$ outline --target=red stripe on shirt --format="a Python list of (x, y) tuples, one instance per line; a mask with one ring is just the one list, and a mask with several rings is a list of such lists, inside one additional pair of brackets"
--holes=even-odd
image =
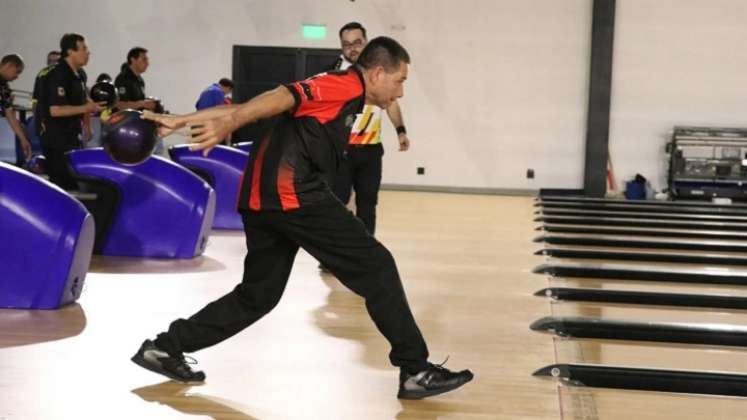
[[(321, 124), (325, 124), (336, 117), (347, 101), (364, 93), (364, 88), (360, 78), (355, 71), (351, 70), (346, 74), (342, 75), (332, 74), (327, 74), (311, 78), (301, 82), (297, 82), (290, 85), (298, 94), (300, 102), (293, 116), (297, 117), (309, 116), (316, 118)], [(307, 92), (311, 93), (312, 98), (307, 97)], [(308, 90), (304, 90), (304, 84)]]
[(284, 162), (280, 167), (278, 171), (277, 184), (277, 188), (282, 208), (285, 211), (299, 208), (300, 206), (295, 190), (294, 183), (294, 168)]
[(254, 163), (249, 204), (250, 209), (255, 210), (260, 210), (261, 206), (260, 189), (260, 181), (264, 157), (269, 139), (264, 141), (263, 141), (258, 152), (257, 157)]

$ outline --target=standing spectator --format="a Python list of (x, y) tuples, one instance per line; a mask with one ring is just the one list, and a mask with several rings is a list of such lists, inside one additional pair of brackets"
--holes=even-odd
[(19, 54), (10, 54), (0, 58), (0, 112), (7, 119), (8, 123), (18, 139), (26, 161), (31, 157), (31, 145), (24, 130), (19, 122), (14, 109), (11, 91), (8, 83), (17, 79), (19, 75), (23, 72), (25, 66), (23, 60)]
[(58, 51), (50, 51), (47, 56), (47, 66), (50, 66), (58, 63), (61, 57), (61, 53)]
[(141, 75), (147, 71), (149, 64), (148, 50), (141, 47), (134, 47), (128, 53), (126, 58), (127, 62), (122, 65), (121, 70), (114, 83), (117, 89), (119, 100), (117, 107), (120, 109), (132, 109), (141, 110), (145, 109), (153, 111), (156, 107), (156, 101), (151, 99), (146, 99), (145, 88), (145, 83)]
[(198, 111), (203, 109), (226, 104), (226, 100), (232, 92), (233, 88), (233, 82), (227, 78), (221, 78), (219, 82), (211, 85), (203, 90), (198, 99), (195, 106)]
[(43, 78), (42, 94), (37, 99), (36, 109), (41, 128), (42, 149), (47, 161), (48, 173), (52, 182), (67, 190), (77, 189), (77, 184), (68, 169), (65, 152), (82, 147), (82, 126), (89, 132), (91, 127), (87, 122), (92, 112), (98, 112), (102, 109), (100, 105), (89, 100), (86, 91), (86, 75), (82, 68), (89, 63), (90, 52), (83, 36), (73, 33), (69, 33), (62, 36), (60, 43), (62, 58)]
[[(229, 95), (230, 95), (233, 89), (233, 82), (227, 78), (221, 78), (218, 83), (214, 83), (202, 91), (195, 106), (198, 111), (208, 108), (224, 105), (230, 105), (232, 102)], [(222, 142), (227, 145), (230, 145), (230, 135)]]
[[(382, 174), (382, 160), (384, 149), (381, 140), (381, 119), (382, 109), (372, 104), (367, 104), (361, 113), (357, 115), (350, 134), (346, 156), (341, 165), (331, 187), (336, 196), (345, 204), (349, 202), (352, 190), (355, 190), (356, 215), (364, 224), (371, 235), (375, 234), (376, 218), (376, 209)], [(335, 70), (345, 70), (356, 63), (361, 53), (367, 44), (366, 30), (359, 22), (352, 22), (343, 26), (339, 31), (342, 53), (335, 66)], [(406, 131), (398, 101), (394, 100), (385, 110), (396, 129), (400, 151), (408, 151), (410, 143)]]

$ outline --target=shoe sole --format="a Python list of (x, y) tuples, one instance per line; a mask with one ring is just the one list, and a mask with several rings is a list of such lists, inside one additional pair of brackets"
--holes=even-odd
[(397, 398), (407, 400), (418, 400), (452, 391), (470, 382), (473, 378), (472, 377), (467, 379), (462, 382), (459, 382), (449, 387), (436, 390), (412, 391), (402, 391), (398, 392)]
[(168, 377), (168, 378), (181, 383), (190, 384), (202, 384), (206, 381), (193, 381), (185, 380), (174, 375), (166, 371), (157, 369), (148, 364), (143, 357), (137, 354), (131, 358), (131, 361), (143, 368), (152, 372)]

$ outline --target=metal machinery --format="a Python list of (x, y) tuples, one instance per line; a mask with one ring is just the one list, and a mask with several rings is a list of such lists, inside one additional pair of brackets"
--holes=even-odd
[(675, 126), (671, 143), (666, 147), (669, 154), (669, 168), (668, 181), (670, 192), (675, 199), (710, 199), (714, 197), (727, 197), (737, 199), (747, 199), (747, 128), (730, 128)]

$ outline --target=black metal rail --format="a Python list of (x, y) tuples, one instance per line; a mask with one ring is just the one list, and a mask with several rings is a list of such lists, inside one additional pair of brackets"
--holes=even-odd
[(747, 231), (747, 223), (708, 221), (680, 220), (665, 220), (656, 218), (638, 219), (619, 217), (570, 216), (552, 215), (543, 215), (535, 218), (534, 221), (538, 222), (554, 224), (565, 224), (595, 226), (605, 225), (610, 226), (661, 228), (688, 229), (738, 231), (742, 232)]
[(631, 305), (648, 305), (682, 307), (742, 310), (747, 310), (747, 298), (734, 296), (685, 294), (673, 293), (649, 292), (600, 289), (572, 288), (546, 288), (535, 292), (534, 296), (546, 297), (558, 301), (578, 302), (611, 303)]
[(747, 285), (747, 272), (728, 270), (693, 270), (662, 268), (632, 268), (623, 265), (605, 264), (594, 265), (565, 263), (561, 264), (543, 264), (535, 268), (533, 272), (539, 274), (545, 274), (556, 277), (577, 278), (589, 278), (646, 281), (657, 282), (667, 282), (711, 284)]
[(593, 259), (617, 261), (626, 261), (657, 262), (708, 265), (742, 265), (747, 266), (747, 258), (736, 256), (728, 256), (701, 254), (700, 255), (684, 254), (660, 253), (626, 252), (602, 251), (583, 249), (565, 249), (548, 248), (537, 251), (534, 255), (542, 255), (555, 258), (578, 259)]
[(628, 248), (668, 249), (673, 250), (707, 251), (722, 252), (747, 252), (747, 242), (737, 242), (713, 240), (705, 240), (701, 241), (681, 239), (633, 239), (599, 236), (572, 236), (550, 235), (543, 235), (534, 239), (534, 242), (551, 244), (556, 245), (572, 245)]
[(534, 212), (537, 217), (546, 216), (594, 217), (606, 217), (630, 219), (650, 219), (680, 221), (703, 221), (741, 223), (747, 223), (747, 215), (700, 214), (672, 212), (660, 213), (641, 211), (599, 210), (571, 209), (543, 209)]
[(549, 332), (561, 337), (635, 341), (691, 344), (722, 346), (747, 347), (747, 327), (728, 324), (665, 323), (661, 322), (640, 322), (581, 317), (545, 317), (534, 321), (529, 328), (535, 331)]
[(544, 209), (567, 209), (590, 210), (615, 211), (639, 211), (653, 213), (669, 213), (673, 212), (680, 213), (705, 214), (730, 215), (747, 215), (747, 207), (704, 207), (681, 205), (676, 206), (661, 204), (642, 205), (635, 202), (616, 202), (594, 203), (580, 203), (557, 201), (537, 201), (533, 206)]
[(544, 367), (534, 372), (533, 376), (544, 377), (553, 377), (568, 385), (589, 387), (681, 393), (747, 397), (747, 376), (727, 373), (677, 370), (669, 370), (578, 364), (556, 364)]
[(641, 228), (602, 226), (586, 226), (558, 225), (546, 224), (536, 228), (536, 230), (554, 233), (570, 233), (600, 235), (638, 236), (661, 237), (684, 238), (716, 239), (735, 240), (747, 240), (747, 234), (739, 231), (697, 230), (671, 229)]
[(668, 205), (674, 207), (688, 207), (711, 208), (717, 208), (734, 209), (738, 210), (743, 209), (747, 210), (747, 205), (741, 203), (725, 204), (715, 204), (710, 202), (692, 201), (665, 201), (643, 200), (620, 200), (597, 198), (578, 197), (556, 196), (546, 195), (534, 199), (538, 202), (551, 201), (556, 202), (579, 203), (597, 203), (628, 204), (633, 203), (639, 206), (657, 206)]

